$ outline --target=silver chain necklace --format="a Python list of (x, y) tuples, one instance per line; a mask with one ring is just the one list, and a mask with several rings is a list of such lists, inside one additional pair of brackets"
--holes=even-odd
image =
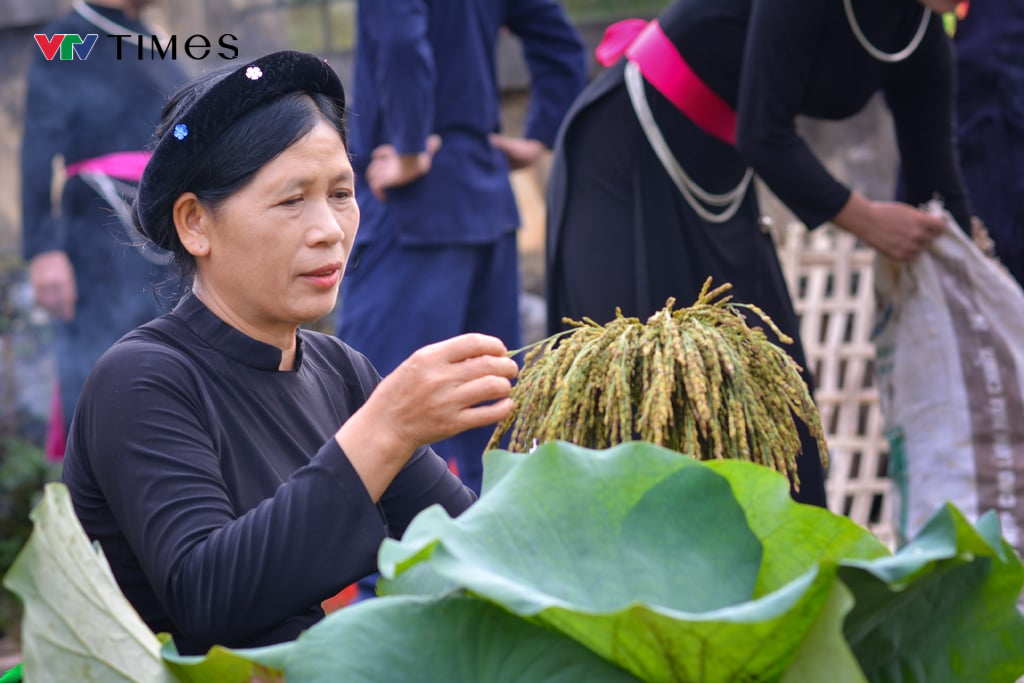
[(628, 61), (625, 67), (625, 82), (628, 94), (639, 122), (649, 143), (665, 170), (684, 198), (698, 216), (703, 220), (710, 223), (719, 224), (727, 222), (736, 214), (746, 195), (753, 176), (753, 170), (748, 167), (735, 187), (724, 193), (710, 193), (699, 185), (686, 173), (678, 162), (658, 126), (647, 102), (643, 77), (636, 63)]
[(844, 6), (848, 22), (855, 37), (865, 50), (874, 58), (880, 61), (891, 63), (895, 63), (905, 60), (915, 51), (922, 41), (928, 25), (933, 10), (924, 7), (922, 18), (916, 33), (906, 47), (894, 53), (883, 52), (871, 43), (863, 33), (855, 17), (852, 6), (852, 0), (844, 0)]

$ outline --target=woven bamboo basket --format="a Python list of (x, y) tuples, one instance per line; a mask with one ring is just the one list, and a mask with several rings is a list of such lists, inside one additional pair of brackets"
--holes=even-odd
[(801, 326), (801, 335), (816, 384), (815, 395), (829, 447), (831, 462), (826, 485), (831, 511), (847, 516), (872, 531), (891, 548), (895, 542), (892, 513), (891, 481), (888, 477), (888, 449), (873, 368), (875, 350), (870, 338), (874, 314), (873, 268), (875, 251), (859, 243), (854, 236), (828, 225), (811, 232), (795, 221), (775, 232), (780, 260)]

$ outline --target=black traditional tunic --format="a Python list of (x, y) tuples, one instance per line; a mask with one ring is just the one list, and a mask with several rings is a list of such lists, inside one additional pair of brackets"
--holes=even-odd
[(299, 330), (295, 371), (279, 372), (280, 350), (252, 339), (223, 322), (193, 296), (187, 296), (174, 310), (125, 336), (98, 361), (84, 389), (71, 431), (62, 475), (88, 536), (99, 541), (126, 596), (153, 630), (171, 632), (183, 653), (204, 652), (213, 643), (242, 648), (289, 640), (323, 616), (319, 603), (376, 568), (376, 550), (385, 537), (400, 535), (419, 510), (438, 502), (453, 516), (468, 508), (474, 497), (429, 448), (420, 448), (375, 505), (333, 435), (341, 424), (363, 404), (380, 379), (366, 359), (335, 337)]
[[(145, 258), (107, 203), (80, 177), (73, 177), (65, 183), (58, 211), (50, 203), (55, 159), (66, 165), (116, 152), (146, 150), (167, 94), (187, 77), (178, 62), (145, 52), (140, 60), (133, 42), (125, 41), (119, 56), (117, 41), (73, 11), (44, 27), (45, 35), (61, 34), (98, 35), (86, 59), (61, 60), (59, 54), (49, 61), (36, 49), (28, 75), (24, 137), (21, 151), (23, 232), (23, 255), (26, 261), (43, 252), (58, 250), (66, 252), (74, 269), (78, 295), (73, 322), (55, 321), (57, 362), (65, 424), (70, 422), (77, 396), (94, 361), (123, 334), (169, 309), (154, 295), (154, 285), (169, 281), (170, 270)], [(152, 30), (117, 9), (97, 6), (90, 9), (132, 31), (148, 35)]]
[[(938, 17), (932, 17), (923, 41), (910, 58), (893, 65), (874, 60), (855, 39), (840, 0), (676, 0), (659, 19), (664, 32), (703, 81), (737, 111), (737, 149), (703, 132), (649, 85), (644, 86), (656, 121), (681, 167), (708, 192), (723, 193), (735, 187), (749, 165), (810, 228), (834, 217), (846, 203), (851, 192), (832, 177), (796, 132), (797, 115), (841, 120), (858, 112), (876, 92), (883, 91), (893, 113), (906, 180), (907, 201), (920, 204), (938, 193), (961, 222), (969, 216), (953, 150), (953, 81), (950, 45)], [(563, 316), (609, 320), (618, 306), (625, 314), (644, 318), (675, 296), (680, 307), (694, 301), (705, 278), (732, 283), (735, 301), (757, 303), (794, 339), (799, 329), (770, 234), (758, 228), (759, 208), (752, 184), (733, 218), (715, 225), (699, 218), (666, 173), (639, 126), (624, 85), (624, 59), (595, 79), (575, 104), (559, 136), (549, 190), (548, 255), (549, 328), (561, 329)], [(865, 33), (878, 48), (892, 52), (906, 46), (920, 23), (923, 7), (914, 0), (854, 0), (855, 13)], [(816, 448), (806, 440), (801, 465), (802, 501), (824, 503), (824, 491)], [(800, 342), (785, 349), (803, 366), (807, 365)]]

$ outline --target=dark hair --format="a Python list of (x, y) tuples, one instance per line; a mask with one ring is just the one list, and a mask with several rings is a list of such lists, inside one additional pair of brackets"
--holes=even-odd
[[(292, 90), (242, 113), (191, 159), (182, 173), (166, 175), (150, 189), (158, 193), (156, 201), (168, 209), (184, 192), (193, 192), (205, 206), (215, 209), (226, 199), (245, 186), (260, 169), (309, 132), (320, 122), (326, 122), (336, 130), (347, 148), (347, 131), (344, 113), (336, 100), (322, 93), (299, 90)], [(182, 277), (188, 278), (195, 274), (195, 260), (178, 239), (172, 211), (166, 210), (149, 219), (144, 230), (140, 218), (139, 201), (135, 202), (133, 218), (137, 228), (152, 241), (170, 251)], [(163, 107), (161, 122), (153, 135), (156, 142), (165, 139), (191, 108), (212, 88), (231, 74), (233, 70), (214, 72), (179, 89)]]

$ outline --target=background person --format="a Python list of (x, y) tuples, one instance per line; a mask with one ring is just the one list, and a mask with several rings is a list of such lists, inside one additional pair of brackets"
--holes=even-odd
[(957, 103), (957, 139), (964, 179), (970, 195), (974, 214), (982, 220), (995, 244), (996, 254), (1018, 282), (1024, 284), (1024, 48), (1024, 0), (979, 1), (970, 3), (966, 15), (956, 23), (954, 41), (958, 74)]
[(375, 568), (377, 548), (385, 537), (399, 536), (418, 511), (437, 503), (455, 516), (476, 498), (425, 443), (496, 422), (511, 412), (510, 380), (519, 370), (497, 338), (466, 334), (418, 350), (382, 381), (367, 359), (336, 337), (299, 328), (333, 309), (360, 221), (347, 149), (342, 85), (331, 68), (313, 55), (284, 51), (200, 80), (171, 99), (158, 132), (158, 145), (143, 177), (136, 204), (140, 230), (157, 245), (172, 252), (193, 286), (173, 310), (121, 338), (96, 364), (86, 384), (71, 430), (63, 472), (77, 515), (89, 536), (100, 543), (122, 590), (153, 632), (170, 631), (181, 653), (203, 653), (213, 644), (248, 647), (290, 640), (323, 616), (321, 602)]
[[(510, 349), (520, 346), (519, 277), (516, 232), (519, 219), (508, 170), (532, 164), (553, 141), (564, 114), (585, 83), (586, 56), (581, 41), (556, 0), (374, 0), (359, 2), (352, 111), (352, 150), (363, 220), (353, 264), (343, 284), (336, 333), (364, 352), (384, 375), (416, 348), (469, 330), (499, 337)], [(500, 101), (495, 62), (498, 39), (503, 26), (520, 38), (530, 75), (531, 99), (523, 139), (500, 135)], [(435, 445), (437, 452), (456, 463), (461, 480), (479, 493), (482, 475), (481, 457), (492, 429), (471, 430)]]
[[(956, 163), (953, 130), (953, 63), (950, 43), (937, 13), (955, 6), (954, 0), (676, 0), (641, 34), (644, 22), (616, 25), (599, 52), (609, 69), (597, 77), (575, 103), (557, 141), (548, 197), (547, 291), (551, 332), (561, 329), (563, 316), (609, 321), (618, 306), (625, 315), (645, 318), (675, 296), (679, 306), (694, 301), (706, 277), (734, 284), (734, 300), (760, 305), (796, 343), (784, 348), (806, 369), (798, 326), (770, 233), (760, 226), (753, 172), (810, 228), (830, 220), (894, 259), (913, 259), (942, 228), (942, 222), (913, 207), (939, 194), (961, 225), (970, 216)], [(834, 179), (796, 131), (797, 115), (839, 120), (854, 115), (878, 92), (884, 92), (894, 118), (906, 183), (906, 203), (872, 201)], [(824, 476), (815, 443), (806, 437), (799, 463), (799, 500), (825, 506)], [(645, 110), (650, 122), (646, 133), (637, 112)], [(661, 136), (661, 159), (649, 140)]]
[[(138, 10), (151, 2), (139, 0), (108, 0), (75, 3), (73, 10), (44, 27), (45, 36), (59, 34), (98, 35), (88, 54), (71, 60), (46, 59), (41, 50), (35, 53), (29, 70), (21, 161), (22, 205), (22, 249), (35, 299), (53, 317), (61, 418), (57, 435), (61, 438), (71, 420), (81, 387), (94, 362), (121, 335), (166, 310), (153, 287), (169, 278), (166, 255), (137, 246), (138, 238), (117, 214), (127, 204), (148, 157), (146, 150), (167, 94), (187, 78), (177, 61), (131, 57), (118, 60), (117, 41), (105, 38), (107, 34), (142, 34), (148, 47), (152, 30), (138, 20)], [(64, 182), (58, 206), (50, 199), (55, 182)], [(53, 172), (63, 164), (65, 178)]]

